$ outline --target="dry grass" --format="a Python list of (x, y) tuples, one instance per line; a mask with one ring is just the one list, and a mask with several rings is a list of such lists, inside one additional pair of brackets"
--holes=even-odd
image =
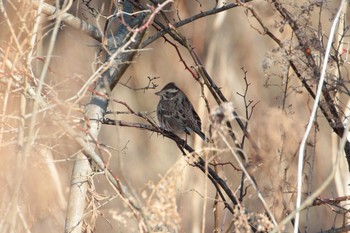
[[(83, 120), (83, 106), (89, 101), (91, 93), (87, 91), (76, 99), (76, 94), (95, 71), (95, 58), (99, 50), (98, 43), (80, 31), (64, 26), (59, 32), (52, 54), (47, 54), (50, 35), (55, 23), (42, 14), (39, 18), (28, 1), (4, 1), (5, 12), (0, 14), (0, 140), (1, 155), (0, 172), (0, 232), (56, 232), (64, 230), (68, 195), (72, 169), (76, 154), (82, 149), (59, 125), (57, 119), (64, 121), (79, 132), (83, 132), (80, 124)], [(295, 208), (297, 156), (298, 147), (307, 123), (312, 100), (288, 66), (286, 54), (267, 37), (259, 34), (253, 27), (260, 27), (250, 15), (246, 16), (244, 7), (238, 7), (222, 13), (201, 19), (179, 29), (186, 36), (203, 61), (204, 65), (216, 83), (243, 119), (247, 120), (243, 99), (237, 93), (244, 93), (245, 88), (243, 66), (250, 84), (247, 98), (259, 102), (249, 120), (248, 130), (262, 151), (257, 157), (247, 141), (244, 150), (247, 160), (245, 164), (256, 182), (278, 223)], [(144, 206), (147, 220), (154, 232), (250, 232), (252, 226), (262, 232), (273, 229), (272, 223), (264, 214), (264, 209), (250, 183), (245, 181), (247, 192), (242, 203), (244, 208), (236, 208), (231, 215), (216, 195), (215, 189), (202, 173), (182, 156), (175, 143), (161, 136), (144, 130), (114, 126), (103, 126), (98, 139), (99, 145), (97, 150), (108, 164), (109, 169), (125, 184)], [(145, 87), (149, 81), (148, 77), (160, 77), (152, 81), (160, 87), (173, 80), (186, 92), (202, 119), (203, 128), (209, 131), (210, 115), (201, 96), (201, 87), (184, 68), (173, 46), (159, 39), (147, 47), (151, 50), (141, 51), (120, 81), (134, 88)], [(84, 226), (87, 231), (102, 232), (141, 232), (142, 224), (126, 206), (126, 201), (118, 195), (101, 173), (97, 172), (91, 176), (87, 212)], [(332, 131), (321, 114), (308, 144), (304, 175), (306, 193), (316, 189), (329, 173), (333, 155), (331, 139)], [(227, 130), (222, 124), (214, 133), (215, 144), (208, 146), (203, 144), (197, 136), (188, 139), (189, 143), (202, 152), (210, 163), (229, 163), (233, 164), (216, 165), (215, 169), (237, 196), (241, 178), (238, 164), (218, 133)], [(111, 97), (125, 102), (135, 111), (148, 113), (150, 117), (155, 119), (155, 110), (158, 99), (153, 93), (157, 90), (136, 91), (119, 84), (113, 91)], [(311, 207), (302, 218), (302, 227), (306, 226), (309, 233), (340, 226), (346, 219), (342, 212), (333, 212), (331, 207)], [(250, 4), (284, 42), (285, 46), (291, 46), (295, 41), (289, 42), (291, 33), (289, 28), (280, 24), (281, 20), (266, 1), (257, 1)], [(216, 2), (175, 1), (174, 8), (178, 10), (182, 19), (210, 8)], [(47, 106), (40, 106), (34, 122), (32, 116), (35, 101), (31, 92), (37, 88), (46, 56), (52, 56), (41, 94)], [(344, 183), (335, 182), (323, 193), (325, 197), (336, 197), (347, 194), (334, 191), (346, 187)], [(328, 30), (333, 7), (331, 1), (326, 1), (323, 12), (324, 31)], [(95, 24), (96, 20), (85, 7), (78, 7), (72, 13)], [(121, 113), (117, 119), (144, 123), (140, 118)], [(187, 65), (193, 65), (190, 55), (180, 46), (181, 53)], [(210, 110), (216, 109), (217, 103), (205, 90)], [(125, 107), (112, 102), (108, 109), (115, 111), (126, 111)], [(313, 23), (318, 21), (318, 8), (308, 16)], [(234, 119), (230, 119), (240, 141), (242, 134)], [(346, 105), (347, 97), (343, 95), (339, 97), (340, 109)], [(288, 90), (284, 90), (287, 74), (291, 77)], [(290, 223), (284, 227), (287, 232), (292, 229)], [(289, 2), (290, 9), (300, 9), (301, 4), (297, 8)], [(167, 12), (175, 18), (177, 11)], [(151, 27), (146, 37), (155, 32)], [(295, 53), (295, 61), (301, 55)], [(38, 31), (34, 30), (38, 22)]]

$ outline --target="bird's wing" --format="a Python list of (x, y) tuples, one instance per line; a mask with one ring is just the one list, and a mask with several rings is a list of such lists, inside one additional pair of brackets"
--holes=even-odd
[[(190, 134), (189, 131), (186, 127), (185, 123), (184, 123), (186, 119), (184, 115), (180, 114), (179, 113), (180, 109), (182, 109), (182, 107), (180, 107), (178, 103), (170, 101), (166, 101), (159, 105), (157, 109), (157, 113), (158, 117), (160, 115), (164, 118), (162, 122), (164, 128), (165, 128), (169, 130), (178, 130), (180, 129), (184, 130), (186, 134)], [(161, 118), (157, 120), (161, 121)]]
[(186, 121), (186, 125), (195, 131), (201, 129), (201, 120), (197, 113), (196, 112), (193, 106), (187, 97), (185, 97), (182, 101), (183, 109), (185, 109), (185, 111), (182, 115), (184, 116), (182, 116)]

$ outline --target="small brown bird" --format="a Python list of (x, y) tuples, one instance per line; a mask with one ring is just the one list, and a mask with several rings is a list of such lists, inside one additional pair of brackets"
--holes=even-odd
[(204, 141), (208, 141), (205, 135), (201, 130), (201, 120), (186, 95), (173, 82), (169, 82), (161, 91), (154, 93), (161, 97), (157, 107), (157, 115), (161, 128), (174, 133), (184, 132), (189, 135), (192, 130), (201, 137)]

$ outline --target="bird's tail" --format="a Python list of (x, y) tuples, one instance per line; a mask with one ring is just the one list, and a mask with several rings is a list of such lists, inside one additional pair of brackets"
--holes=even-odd
[(207, 144), (209, 141), (209, 140), (206, 136), (202, 131), (198, 130), (199, 131), (195, 131)]

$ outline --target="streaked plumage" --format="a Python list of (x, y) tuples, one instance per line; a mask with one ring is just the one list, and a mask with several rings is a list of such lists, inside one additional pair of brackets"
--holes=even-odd
[(193, 131), (200, 136), (203, 140), (207, 141), (207, 140), (204, 134), (201, 130), (201, 120), (198, 115), (195, 111), (191, 103), (185, 94), (172, 82), (169, 82), (161, 91), (154, 93), (161, 97), (157, 107), (157, 115), (161, 128), (174, 133), (184, 132), (189, 135), (191, 131)]

